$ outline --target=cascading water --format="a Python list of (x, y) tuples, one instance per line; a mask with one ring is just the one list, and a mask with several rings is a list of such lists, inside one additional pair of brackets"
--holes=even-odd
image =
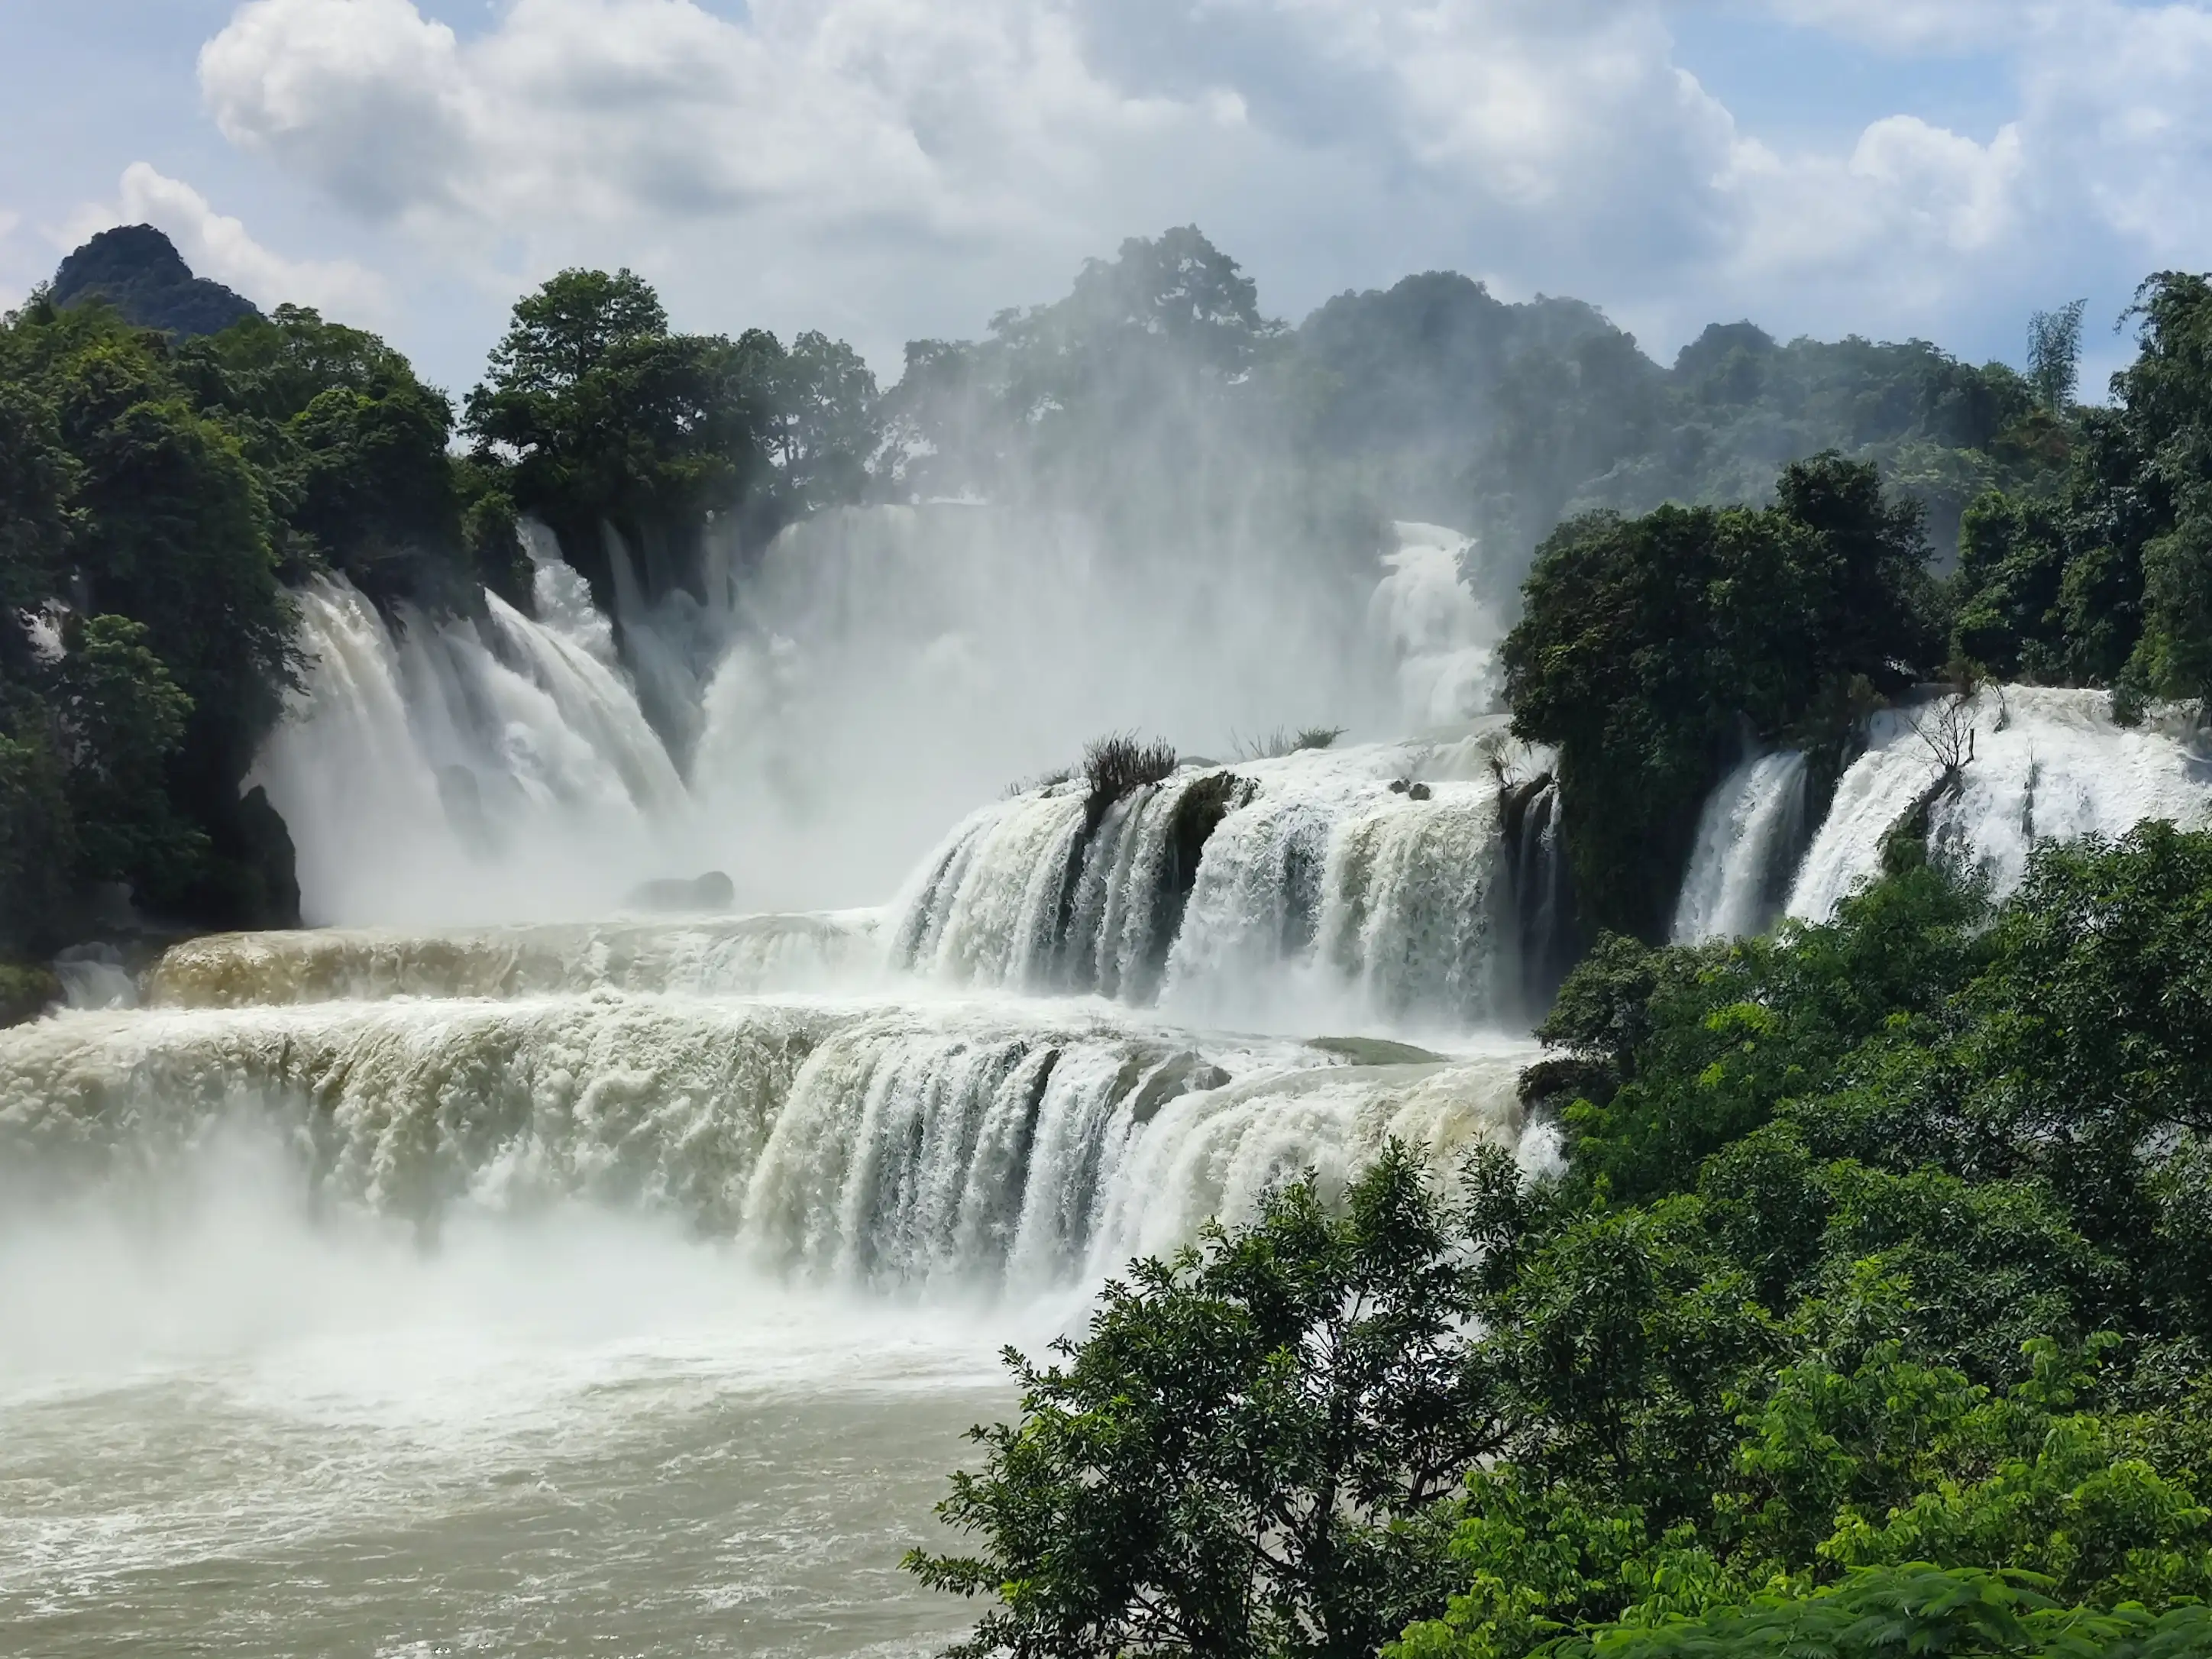
[(893, 912), (893, 963), (958, 982), (1098, 994), (1200, 1020), (1293, 1026), (1332, 1019), (1355, 1026), (1511, 1024), (1522, 1017), (1520, 890), (1504, 842), (1504, 805), (1514, 771), (1535, 763), (1495, 722), (1475, 738), (1457, 742), (1329, 748), (1219, 767), (1190, 767), (1093, 811), (1082, 781), (1048, 785), (975, 814), (933, 854)]
[(1389, 644), (1397, 659), (1401, 714), (1411, 727), (1448, 726), (1495, 710), (1503, 701), (1495, 651), (1505, 631), (1500, 618), (1467, 586), (1461, 568), (1474, 547), (1474, 539), (1438, 526), (1402, 521), (1393, 526), (1400, 546), (1383, 559), (1389, 574), (1378, 584), (1370, 608), (1370, 629)]
[(1808, 784), (1807, 761), (1802, 754), (1792, 751), (1753, 757), (1732, 771), (1716, 789), (1704, 810), (1691, 862), (1676, 908), (1672, 936), (1680, 944), (1763, 933), (1779, 914), (1786, 900), (1796, 860), (1802, 849)]
[[(533, 617), (487, 596), (472, 617), (384, 616), (336, 580), (301, 593), (307, 684), (256, 768), (295, 840), (311, 932), (187, 940), (139, 975), (119, 952), (64, 963), (72, 1009), (0, 1037), (0, 1650), (289, 1651), (657, 1650), (712, 1626), (738, 1651), (836, 1656), (939, 1646), (963, 1618), (898, 1579), (894, 1564), (963, 1451), (959, 1430), (1009, 1410), (997, 1346), (1042, 1347), (1134, 1252), (1170, 1249), (1309, 1168), (1334, 1193), (1393, 1136), (1423, 1146), (1441, 1181), (1476, 1142), (1524, 1146), (1516, 1080), (1528, 1043), (1469, 1044), (1471, 1026), (1525, 1024), (1509, 988), (1567, 933), (1547, 764), (1483, 722), (1492, 622), (1457, 580), (1458, 538), (1404, 526), (1366, 615), (1342, 571), (1292, 583), (1273, 568), (1211, 569), (1202, 602), (1161, 611), (1154, 584), (1104, 568), (1080, 529), (951, 507), (831, 516), (781, 540), (738, 593), (710, 561), (705, 596), (641, 593), (618, 548), (612, 623), (536, 530)], [(658, 916), (623, 908), (711, 889), (642, 882), (720, 869), (749, 903), (874, 902), (962, 806), (1115, 724), (1188, 735), (1193, 709), (1218, 738), (1289, 720), (1455, 732), (1180, 770), (1095, 807), (1080, 782), (1029, 790), (972, 817), (883, 909)]]
[[(1310, 1091), (1305, 1071), (1346, 1072), (1340, 1055), (1289, 1040), (1213, 1038), (1062, 1005), (636, 995), (604, 992), (419, 1004), (397, 1000), (67, 1016), (17, 1033), (0, 1051), (0, 1178), (15, 1205), (58, 1183), (142, 1180), (226, 1125), (274, 1132), (313, 1200), (435, 1225), (459, 1211), (518, 1213), (575, 1200), (669, 1214), (694, 1230), (737, 1239), (773, 1272), (879, 1289), (1001, 1285), (1033, 1292), (1072, 1285), (1124, 1258), (1136, 1237), (1161, 1237), (1156, 1202), (1194, 1224), (1219, 1208), (1223, 1160), (1249, 1165), (1230, 1212), (1248, 1212), (1267, 1181), (1379, 1146), (1378, 1121), (1435, 1146), (1441, 1159), (1476, 1139), (1515, 1139), (1514, 1053), (1361, 1070), (1340, 1090)], [(1134, 1161), (1176, 1170), (1197, 1188), (1125, 1187)], [(1231, 1116), (1200, 1102), (1236, 1081)], [(1296, 1116), (1273, 1115), (1249, 1103), (1301, 1099)]]
[(2191, 726), (2177, 714), (2166, 714), (2132, 729), (2114, 723), (2106, 692), (2013, 686), (1987, 688), (1960, 707), (1957, 719), (1960, 742), (1971, 732), (1972, 755), (1948, 782), (1938, 754), (1940, 704), (1882, 712), (1873, 719), (1867, 750), (1845, 772), (1790, 891), (1788, 914), (1808, 920), (1825, 920), (1852, 890), (1880, 872), (1885, 838), (1925, 801), (1931, 850), (1951, 866), (1986, 878), (1999, 897), (2018, 885), (2034, 844), (2094, 833), (2116, 837), (2147, 819), (2163, 818), (2195, 829), (2212, 817), (2212, 767)]
[(682, 819), (687, 793), (671, 761), (618, 675), (580, 639), (526, 617), (489, 593), (483, 620), (438, 622), (404, 612), (391, 624), (342, 579), (319, 579), (299, 594), (307, 684), (260, 757), (254, 775), (290, 828), (297, 851), (303, 906), (312, 921), (373, 922), (528, 915), (605, 908), (635, 881), (668, 868), (669, 829)]

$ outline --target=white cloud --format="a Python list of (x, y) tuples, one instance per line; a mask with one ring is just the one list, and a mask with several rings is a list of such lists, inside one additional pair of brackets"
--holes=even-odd
[(167, 177), (146, 161), (137, 161), (125, 169), (117, 202), (82, 206), (50, 239), (66, 252), (100, 230), (119, 224), (148, 223), (167, 233), (193, 273), (224, 283), (266, 308), (286, 302), (312, 305), (346, 320), (380, 322), (391, 309), (386, 286), (378, 276), (351, 262), (292, 261), (256, 242), (240, 219), (219, 214), (199, 191), (185, 182)]
[(1815, 27), (1891, 51), (1954, 52), (1999, 50), (2018, 37), (2031, 18), (2067, 9), (2050, 0), (1771, 0), (1772, 10), (1785, 21)]
[(2110, 0), (1759, 0), (1784, 20), (1887, 51), (1998, 54), (2018, 89), (2016, 117), (1984, 139), (1897, 111), (1834, 149), (1785, 154), (1747, 131), (1676, 62), (1667, 21), (1682, 0), (757, 0), (734, 18), (687, 0), (514, 0), (467, 40), (404, 0), (251, 0), (201, 53), (202, 93), (222, 132), (369, 222), (398, 226), (428, 257), (502, 292), (563, 262), (629, 263), (647, 270), (696, 323), (819, 324), (856, 335), (878, 356), (908, 333), (972, 329), (997, 306), (1058, 292), (1079, 257), (1194, 218), (1255, 269), (1278, 307), (1426, 264), (1468, 268), (1514, 291), (1582, 292), (1668, 338), (1719, 314), (1787, 313), (1803, 325), (1935, 334), (1970, 306), (2011, 302), (2028, 256), (2051, 264), (2212, 257), (2212, 212), (2197, 188), (2212, 148), (2212, 15), (2201, 3), (2146, 7)]

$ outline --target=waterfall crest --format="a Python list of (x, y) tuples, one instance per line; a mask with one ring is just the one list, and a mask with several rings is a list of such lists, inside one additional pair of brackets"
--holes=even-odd
[(1880, 872), (1883, 841), (1927, 797), (1930, 850), (1953, 867), (1984, 878), (1999, 897), (2018, 886), (2034, 844), (2093, 833), (2115, 837), (2153, 817), (2197, 829), (2212, 818), (2212, 769), (2177, 716), (2154, 719), (2136, 728), (2120, 727), (2112, 718), (2109, 693), (2006, 685), (1985, 689), (1964, 706), (1961, 723), (1972, 731), (1973, 755), (1948, 787), (1934, 750), (1912, 722), (1927, 720), (1927, 708), (1884, 711), (1873, 717), (1867, 750), (1845, 772), (1790, 892), (1788, 914), (1808, 920), (1825, 920), (1850, 892)]
[(516, 925), (428, 933), (388, 929), (331, 929), (201, 937), (170, 948), (147, 976), (147, 999), (157, 1007), (241, 1008), (347, 1000), (514, 998), (603, 989), (705, 996), (849, 988), (873, 979), (880, 960), (878, 912)]
[[(1208, 1213), (1249, 1213), (1267, 1182), (1315, 1164), (1340, 1173), (1372, 1153), (1386, 1133), (1419, 1133), (1446, 1164), (1478, 1139), (1510, 1146), (1519, 1132), (1514, 1054), (1365, 1068), (1297, 1042), (1197, 1036), (1070, 1004), (910, 1003), (638, 996), (603, 991), (580, 996), (70, 1014), (9, 1034), (0, 1060), (0, 1198), (71, 1182), (140, 1180), (226, 1127), (270, 1130), (289, 1151), (311, 1200), (436, 1225), (457, 1207), (518, 1212), (574, 1200), (671, 1214), (702, 1232), (735, 1239), (786, 1275), (882, 1290), (946, 1285), (1038, 1291), (1071, 1285)], [(1341, 1086), (1311, 1088), (1305, 1073), (1329, 1073)]]

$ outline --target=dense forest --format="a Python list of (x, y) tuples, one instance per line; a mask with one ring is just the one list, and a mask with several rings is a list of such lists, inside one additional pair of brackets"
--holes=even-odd
[(1554, 298), (1512, 305), (1444, 272), (1333, 300), (1297, 327), (1270, 318), (1237, 262), (1187, 227), (1087, 264), (1064, 299), (997, 315), (980, 340), (915, 342), (888, 390), (849, 347), (817, 333), (699, 335), (676, 331), (650, 286), (630, 272), (565, 271), (520, 301), (479, 386), (455, 401), (376, 337), (290, 306), (267, 315), (190, 272), (158, 232), (104, 232), (0, 327), (0, 590), (20, 626), (0, 629), (0, 956), (33, 960), (98, 928), (127, 890), (142, 914), (181, 927), (287, 923), (297, 912), (284, 826), (245, 779), (299, 674), (288, 593), (317, 572), (340, 572), (380, 605), (467, 617), (487, 589), (528, 609), (532, 571), (519, 526), (539, 520), (611, 612), (620, 559), (648, 598), (700, 588), (709, 538), (747, 558), (793, 520), (841, 504), (954, 495), (1080, 511), (1172, 584), (1178, 563), (1241, 557), (1253, 570), (1324, 574), (1360, 603), (1389, 517), (1429, 517), (1480, 532), (1474, 580), (1503, 592), (1528, 574), (1528, 613), (1508, 652), (1520, 728), (1559, 747), (1577, 871), (1589, 923), (1652, 938), (1699, 800), (1746, 729), (1841, 758), (1871, 701), (1945, 669), (2113, 684), (2125, 701), (2198, 695), (2207, 629), (2197, 524), (2208, 293), (2197, 278), (2154, 278), (2139, 308), (2145, 349), (2104, 408), (2074, 403), (2069, 333), (2059, 326), (2027, 371), (1964, 365), (1925, 343), (1776, 342), (1749, 324), (1716, 325), (1663, 368), (1589, 305)]

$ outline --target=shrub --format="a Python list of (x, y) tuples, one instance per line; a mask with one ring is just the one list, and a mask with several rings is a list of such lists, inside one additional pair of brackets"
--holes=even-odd
[(1164, 739), (1143, 740), (1132, 732), (1112, 733), (1090, 743), (1085, 751), (1083, 770), (1089, 788), (1091, 806), (1095, 821), (1109, 805), (1141, 787), (1162, 781), (1174, 772), (1179, 761), (1174, 746)]

